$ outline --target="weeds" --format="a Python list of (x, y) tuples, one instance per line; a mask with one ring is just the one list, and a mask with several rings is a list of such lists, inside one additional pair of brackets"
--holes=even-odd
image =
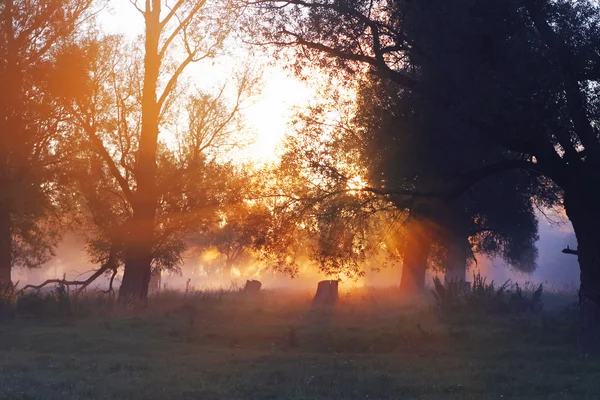
[(512, 284), (508, 281), (499, 287), (493, 282), (487, 283), (485, 278), (478, 273), (474, 275), (471, 288), (465, 287), (463, 282), (452, 282), (442, 283), (440, 279), (435, 276), (433, 293), (437, 308), (441, 313), (481, 312), (487, 314), (508, 314), (540, 311), (542, 307), (542, 299), (543, 285), (539, 284), (528, 296), (518, 283)]

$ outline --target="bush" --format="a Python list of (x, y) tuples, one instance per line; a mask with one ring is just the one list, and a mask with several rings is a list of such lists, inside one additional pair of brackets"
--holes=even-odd
[(0, 285), (0, 317), (5, 317), (13, 315), (16, 307), (17, 301), (17, 296), (14, 287), (11, 285)]
[(72, 313), (71, 298), (67, 286), (60, 282), (53, 291), (44, 293), (39, 291), (23, 293), (16, 298), (16, 310), (19, 314), (37, 317), (69, 317)]
[(433, 293), (438, 310), (443, 313), (455, 313), (476, 311), (488, 314), (508, 314), (540, 311), (542, 307), (542, 299), (543, 285), (539, 284), (528, 296), (519, 284), (510, 284), (510, 280), (497, 287), (494, 282), (487, 283), (485, 278), (478, 273), (474, 275), (471, 288), (465, 287), (464, 282), (450, 282), (442, 283), (440, 279), (435, 276)]
[(43, 317), (58, 316), (58, 311), (57, 302), (53, 293), (48, 293), (44, 294), (39, 292), (32, 292), (19, 295), (17, 302), (17, 311), (19, 315), (39, 317)]

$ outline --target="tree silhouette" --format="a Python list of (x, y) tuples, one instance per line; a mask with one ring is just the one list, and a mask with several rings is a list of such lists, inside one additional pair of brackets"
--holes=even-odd
[(58, 97), (74, 95), (63, 89), (63, 78), (78, 68), (65, 62), (70, 57), (72, 47), (84, 27), (92, 23), (93, 0), (55, 0), (43, 1), (7, 0), (0, 4), (0, 190), (2, 194), (0, 201), (0, 285), (11, 284), (11, 268), (16, 265), (35, 267), (48, 260), (59, 237), (62, 214), (72, 200), (67, 192), (62, 190), (65, 182), (64, 167), (74, 152), (68, 147), (72, 134), (66, 127), (66, 110), (56, 101)]
[[(105, 205), (112, 217), (96, 219), (98, 239), (93, 244), (99, 251), (100, 258), (109, 259), (108, 249), (116, 248), (124, 266), (124, 273), (119, 295), (122, 300), (146, 298), (151, 269), (174, 268), (181, 262), (181, 254), (185, 248), (185, 233), (191, 230), (202, 229), (211, 224), (222, 200), (219, 190), (225, 191), (231, 168), (215, 159), (217, 151), (237, 143), (233, 133), (239, 126), (240, 107), (252, 94), (257, 80), (249, 69), (235, 77), (237, 86), (233, 104), (228, 107), (222, 97), (223, 89), (215, 97), (205, 93), (193, 93), (180, 82), (187, 67), (192, 63), (213, 57), (221, 49), (235, 19), (235, 10), (228, 4), (209, 4), (205, 2), (177, 1), (165, 10), (161, 1), (153, 1), (137, 8), (145, 18), (144, 46), (126, 42), (121, 36), (111, 36), (95, 39), (98, 54), (90, 70), (88, 94), (71, 105), (75, 121), (86, 140), (87, 152), (88, 167), (98, 170), (97, 187), (87, 190), (89, 199), (102, 191)], [(159, 139), (159, 133), (171, 130), (173, 134), (171, 144)], [(173, 126), (183, 119), (188, 126)], [(184, 100), (186, 91), (190, 96), (187, 106)], [(92, 208), (98, 206), (88, 202)]]
[(549, 178), (561, 188), (564, 194), (564, 206), (577, 236), (579, 261), (581, 270), (580, 309), (582, 319), (581, 344), (585, 351), (600, 351), (600, 234), (595, 225), (599, 219), (600, 143), (597, 126), (599, 45), (598, 10), (592, 1), (573, 2), (536, 0), (433, 2), (402, 1), (389, 4), (362, 1), (340, 2), (292, 0), (284, 4), (277, 2), (259, 2), (263, 15), (268, 15), (267, 40), (272, 43), (303, 48), (310, 57), (303, 57), (301, 63), (310, 63), (317, 55), (322, 64), (354, 70), (365, 65), (382, 78), (396, 83), (406, 90), (429, 94), (430, 100), (473, 127), (473, 137), (504, 149), (511, 157), (481, 166), (459, 182), (449, 182), (448, 192), (463, 191), (476, 182), (500, 171), (519, 169)]

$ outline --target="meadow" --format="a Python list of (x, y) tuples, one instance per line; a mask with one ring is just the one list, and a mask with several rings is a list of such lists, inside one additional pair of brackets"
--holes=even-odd
[(118, 306), (106, 295), (86, 295), (77, 299), (62, 295), (50, 300), (41, 296), (32, 296), (0, 319), (0, 399), (360, 399), (600, 399), (600, 361), (579, 355), (576, 347), (577, 323), (574, 295), (548, 292), (543, 295), (544, 311), (496, 315), (467, 310), (441, 314), (430, 297), (418, 300), (401, 298), (396, 289), (364, 289), (343, 293), (335, 308), (311, 308), (312, 294), (307, 292), (264, 291), (253, 298), (236, 291), (167, 292), (151, 297), (147, 304), (127, 307)]

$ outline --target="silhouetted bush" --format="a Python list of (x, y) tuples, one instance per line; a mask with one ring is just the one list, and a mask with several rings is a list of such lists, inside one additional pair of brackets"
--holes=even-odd
[(19, 315), (39, 317), (46, 316), (55, 316), (57, 313), (56, 300), (51, 292), (45, 294), (37, 291), (35, 292), (24, 293), (18, 296), (16, 310)]
[(11, 285), (0, 286), (0, 318), (5, 317), (12, 316), (15, 310), (17, 302), (17, 296), (14, 289)]
[(487, 283), (485, 278), (478, 273), (474, 275), (472, 286), (468, 289), (460, 282), (450, 282), (442, 283), (439, 278), (433, 277), (434, 289), (432, 290), (438, 310), (443, 313), (455, 313), (476, 311), (488, 314), (503, 314), (533, 312), (541, 310), (542, 306), (542, 299), (543, 285), (540, 284), (532, 290), (530, 295), (517, 284), (511, 284), (509, 280), (499, 287), (493, 282)]
[(47, 292), (35, 291), (22, 293), (16, 297), (16, 310), (19, 315), (38, 317), (68, 317), (72, 315), (71, 296), (66, 285), (59, 283), (53, 291)]

